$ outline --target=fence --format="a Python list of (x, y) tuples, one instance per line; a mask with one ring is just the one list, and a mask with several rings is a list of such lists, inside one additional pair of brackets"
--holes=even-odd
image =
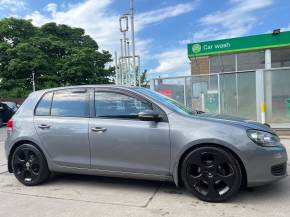
[(290, 128), (290, 68), (279, 68), (275, 69), (251, 71), (235, 72), (211, 74), (155, 79), (151, 81), (151, 88), (161, 93), (173, 98), (189, 107), (207, 112), (224, 114), (237, 116), (259, 121), (269, 123), (277, 127)]

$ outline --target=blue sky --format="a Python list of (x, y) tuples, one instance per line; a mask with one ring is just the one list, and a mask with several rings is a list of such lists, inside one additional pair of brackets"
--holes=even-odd
[[(167, 0), (135, 0), (136, 14), (136, 24), (137, 54), (140, 54), (142, 59), (142, 69), (149, 69), (149, 78), (161, 76), (163, 77), (190, 74), (190, 67), (186, 47), (187, 42), (194, 42), (256, 34), (271, 32), (274, 28), (290, 29), (290, 0), (284, 0)], [(129, 6), (129, 0), (0, 0), (0, 17), (10, 17), (12, 16), (21, 18), (32, 19), (34, 24), (39, 26), (47, 22), (54, 22), (67, 24), (72, 26), (84, 28), (87, 34), (91, 35), (99, 44), (100, 48), (108, 50), (113, 53), (115, 50), (119, 53), (119, 40), (121, 36), (118, 27), (118, 19), (121, 14), (128, 12)]]

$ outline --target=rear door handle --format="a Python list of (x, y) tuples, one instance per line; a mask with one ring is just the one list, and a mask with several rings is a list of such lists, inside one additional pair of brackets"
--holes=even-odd
[(91, 131), (96, 132), (104, 132), (108, 129), (100, 127), (99, 127), (95, 127), (91, 128)]
[(38, 126), (38, 128), (43, 129), (49, 129), (50, 127), (51, 126), (44, 124), (42, 124)]

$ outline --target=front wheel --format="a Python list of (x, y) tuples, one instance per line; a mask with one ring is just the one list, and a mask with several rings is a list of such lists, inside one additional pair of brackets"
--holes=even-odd
[(209, 202), (221, 202), (226, 200), (230, 197), (238, 193), (242, 182), (242, 175), (240, 166), (237, 160), (230, 152), (218, 147), (210, 146), (198, 148), (192, 151), (187, 155), (183, 161), (181, 169), (182, 180), (186, 188), (191, 192), (197, 197), (202, 200)]
[(49, 178), (50, 173), (47, 164), (46, 160), (42, 153), (34, 145), (30, 144), (24, 144), (17, 147), (12, 156), (12, 164), (13, 172), (16, 178), (23, 184), (28, 186), (32, 186), (40, 184)]

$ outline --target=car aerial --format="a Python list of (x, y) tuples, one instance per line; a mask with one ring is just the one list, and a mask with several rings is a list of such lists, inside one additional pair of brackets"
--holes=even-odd
[(17, 104), (13, 102), (0, 102), (0, 126), (4, 123), (6, 123), (13, 115), (17, 110), (18, 108)]
[(287, 176), (287, 155), (285, 147), (281, 144), (278, 136), (269, 126), (248, 120), (215, 114), (205, 113), (188, 108), (174, 100), (149, 89), (135, 87), (91, 85), (92, 86), (76, 86), (42, 90), (31, 93), (7, 125), (8, 136), (5, 142), (5, 150), (8, 161), (8, 169), (23, 184), (29, 186), (37, 185), (47, 180), (52, 172), (59, 172), (167, 181), (173, 181), (178, 186), (182, 185), (202, 201), (217, 202), (223, 201), (238, 193), (242, 187), (249, 187), (258, 186), (278, 180)]

